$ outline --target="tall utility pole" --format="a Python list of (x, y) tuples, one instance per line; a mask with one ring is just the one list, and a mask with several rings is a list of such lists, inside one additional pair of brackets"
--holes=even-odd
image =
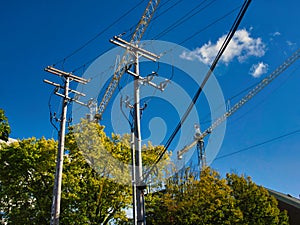
[[(74, 81), (79, 83), (86, 84), (89, 82), (85, 79), (66, 72), (62, 71), (50, 66), (49, 66), (45, 68), (45, 72), (46, 71), (64, 78), (64, 84), (63, 86), (59, 84), (52, 82), (53, 81), (44, 80), (44, 82), (54, 86), (58, 89), (55, 94), (63, 98), (62, 109), (60, 121), (60, 128), (58, 136), (58, 148), (56, 166), (55, 178), (53, 190), (53, 196), (51, 212), (51, 216), (50, 225), (59, 225), (60, 209), (61, 196), (62, 176), (63, 168), (65, 137), (66, 122), (67, 108), (69, 102), (73, 101), (82, 105), (87, 106), (83, 103), (74, 98), (69, 97), (69, 93), (71, 92), (79, 96), (86, 96), (82, 93), (69, 88), (70, 81)], [(59, 89), (64, 89), (64, 94), (59, 93)]]
[[(134, 143), (135, 147), (134, 151), (136, 151), (136, 153), (132, 152), (134, 156), (133, 166), (135, 171), (135, 192), (135, 201), (136, 201), (134, 205), (136, 205), (136, 223), (139, 224), (145, 224), (145, 219), (144, 196), (144, 185), (141, 184), (143, 171), (142, 173), (142, 162), (141, 145), (141, 141), (140, 118), (140, 91), (139, 76), (134, 76)], [(135, 74), (139, 75), (139, 64), (138, 53), (134, 52), (135, 56), (135, 60), (134, 71)]]
[(141, 48), (137, 45), (128, 42), (116, 36), (109, 41), (124, 48), (128, 51), (133, 55), (134, 72), (127, 70), (126, 72), (134, 77), (134, 102), (133, 106), (134, 114), (133, 129), (132, 133), (134, 137), (132, 137), (132, 177), (133, 199), (133, 213), (134, 225), (145, 225), (146, 223), (145, 213), (144, 196), (144, 192), (146, 185), (143, 181), (142, 158), (141, 140), (140, 113), (140, 83), (146, 83), (151, 86), (160, 90), (163, 91), (166, 83), (162, 83), (159, 85), (154, 84), (151, 80), (142, 78), (139, 74), (139, 57), (144, 57), (150, 60), (155, 61), (161, 57)]

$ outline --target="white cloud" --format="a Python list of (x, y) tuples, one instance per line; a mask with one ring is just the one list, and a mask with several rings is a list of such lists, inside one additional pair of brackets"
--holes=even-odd
[(286, 40), (286, 42), (288, 46), (293, 46), (297, 44), (295, 43), (294, 43), (288, 40), (287, 42)]
[(281, 33), (277, 31), (272, 34), (273, 37), (278, 36), (282, 35), (281, 34)]
[[(236, 32), (223, 54), (220, 60), (224, 63), (227, 64), (235, 58), (241, 63), (251, 56), (262, 57), (265, 53), (265, 44), (263, 43), (261, 38), (254, 38), (250, 37), (250, 33), (245, 29), (241, 29), (236, 31)], [(223, 43), (227, 35), (224, 35), (218, 39), (216, 43), (213, 43), (210, 41), (202, 46), (190, 52), (183, 52), (180, 57), (188, 60), (192, 60), (197, 59), (202, 62), (209, 65), (212, 63)]]
[(261, 76), (263, 74), (267, 73), (268, 69), (268, 64), (262, 63), (264, 62), (259, 62), (259, 63), (252, 65), (252, 66), (249, 73), (254, 77), (257, 78)]

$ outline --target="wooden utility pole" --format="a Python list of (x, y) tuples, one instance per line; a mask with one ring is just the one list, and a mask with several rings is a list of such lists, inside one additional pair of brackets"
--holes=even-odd
[[(53, 196), (51, 212), (51, 216), (50, 225), (59, 225), (60, 209), (61, 198), (62, 176), (63, 168), (65, 137), (66, 124), (67, 108), (69, 102), (73, 101), (79, 104), (86, 106), (87, 105), (81, 102), (76, 99), (69, 97), (69, 93), (71, 92), (77, 95), (85, 96), (86, 95), (77, 91), (69, 89), (70, 81), (74, 81), (79, 83), (86, 84), (89, 82), (85, 79), (66, 72), (62, 71), (50, 66), (45, 68), (45, 72), (46, 71), (64, 78), (64, 84), (63, 86), (59, 84), (52, 82), (53, 81), (44, 80), (44, 82), (54, 86), (58, 89), (55, 94), (63, 98), (62, 109), (60, 120), (60, 128), (58, 136), (58, 148), (56, 166), (55, 178), (53, 190)], [(64, 89), (64, 94), (59, 93), (59, 89)]]

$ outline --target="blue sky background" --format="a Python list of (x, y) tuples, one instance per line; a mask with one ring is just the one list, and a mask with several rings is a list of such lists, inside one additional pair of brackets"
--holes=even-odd
[[(125, 32), (124, 39), (128, 40), (148, 1), (112, 1), (106, 2), (93, 0), (87, 1), (12, 1), (2, 2), (0, 10), (0, 64), (1, 72), (0, 107), (4, 109), (9, 120), (12, 130), (11, 138), (20, 138), (37, 137), (56, 138), (57, 134), (49, 122), (48, 102), (52, 87), (41, 82), (44, 78), (60, 82), (58, 78), (43, 71), (44, 67), (57, 63), (57, 67), (69, 71), (79, 68), (74, 74), (82, 76), (90, 61), (113, 47), (109, 40), (112, 36)], [(254, 181), (269, 188), (298, 197), (300, 193), (299, 168), (300, 122), (299, 85), (300, 79), (299, 62), (295, 62), (289, 69), (242, 108), (228, 120), (225, 138), (217, 159), (212, 163), (212, 167), (224, 174), (231, 171), (243, 173), (252, 177)], [(299, 2), (295, 0), (279, 1), (263, 1), (253, 0), (240, 26), (234, 44), (227, 51), (214, 73), (222, 89), (225, 100), (230, 99), (231, 106), (247, 93), (246, 91), (234, 98), (239, 93), (262, 79), (276, 68), (300, 46), (300, 33), (298, 22)], [(202, 1), (162, 0), (154, 18), (142, 39), (157, 39), (177, 43), (191, 50), (191, 54), (185, 55), (185, 60), (198, 60), (208, 64), (216, 52), (216, 44), (229, 30), (238, 12), (233, 10), (242, 5), (242, 0), (225, 1)], [(209, 109), (203, 95), (198, 104), (201, 109), (200, 121), (204, 128), (209, 126), (207, 115)], [(113, 23), (114, 24), (83, 49), (66, 60), (60, 61)], [(51, 100), (51, 110), (59, 112), (60, 99), (54, 96)], [(167, 32), (160, 33), (187, 14), (186, 21)], [(156, 113), (157, 105), (147, 111), (149, 114)], [(193, 128), (191, 128), (191, 137), (186, 136), (186, 143), (192, 140)], [(170, 68), (162, 67), (161, 72), (170, 73)], [(189, 90), (188, 80), (181, 85)], [(123, 14), (135, 6), (131, 13)], [(156, 65), (149, 65), (149, 70), (153, 69)], [(123, 15), (122, 19), (115, 23), (114, 22)], [(208, 5), (205, 9), (200, 10), (204, 5)], [(289, 134), (282, 138), (278, 138), (285, 134)], [(206, 29), (207, 24), (213, 24)], [(234, 151), (239, 153), (231, 155)], [(225, 14), (229, 15), (221, 19)], [(175, 74), (181, 72), (175, 70)]]

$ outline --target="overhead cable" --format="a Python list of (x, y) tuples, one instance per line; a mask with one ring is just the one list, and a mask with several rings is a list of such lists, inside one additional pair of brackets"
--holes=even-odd
[(220, 156), (215, 158), (215, 160), (224, 158), (229, 157), (236, 154), (253, 149), (266, 144), (271, 143), (295, 134), (300, 132), (300, 129), (298, 129), (293, 131), (292, 131), (288, 133), (278, 136), (274, 138), (272, 138), (254, 145), (241, 149), (237, 151), (236, 151), (226, 154)]
[(217, 0), (213, 0), (211, 1), (206, 5), (202, 7), (195, 12), (193, 14), (193, 11), (197, 9), (199, 7), (203, 5), (207, 0), (205, 0), (199, 4), (176, 21), (172, 24), (157, 35), (152, 39), (157, 39), (163, 36), (168, 33), (172, 30), (188, 20), (205, 9)]
[(120, 21), (131, 12), (143, 3), (146, 0), (142, 0), (136, 5), (127, 11), (114, 21), (109, 25), (102, 30), (92, 38), (85, 43), (80, 47), (75, 50), (65, 57), (58, 61), (54, 64), (53, 64), (54, 66), (59, 63), (61, 63), (65, 61), (80, 51), (95, 40), (101, 35), (111, 28), (113, 26)]
[(204, 79), (201, 85), (198, 90), (195, 94), (191, 102), (186, 111), (182, 117), (171, 135), (164, 146), (164, 151), (163, 149), (162, 154), (159, 155), (154, 164), (146, 173), (143, 179), (147, 179), (150, 174), (156, 166), (157, 163), (161, 160), (168, 149), (182, 126), (182, 125), (186, 120), (192, 110), (198, 99), (204, 87), (215, 68), (217, 64), (229, 43), (237, 29), (242, 20), (243, 17), (251, 1), (252, 0), (246, 0), (243, 5), (229, 32), (220, 49)]

